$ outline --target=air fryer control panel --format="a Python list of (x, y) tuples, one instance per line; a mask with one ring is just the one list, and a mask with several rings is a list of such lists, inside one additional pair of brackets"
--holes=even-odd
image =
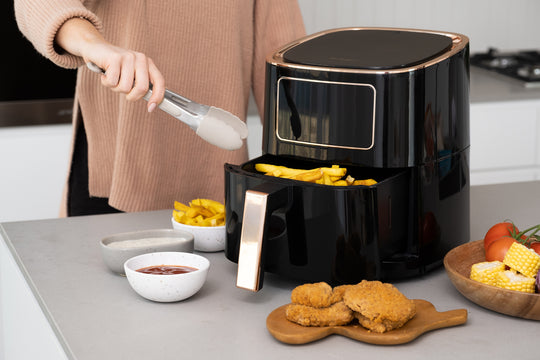
[(362, 29), (364, 30), (348, 30), (326, 33), (311, 40), (300, 44), (286, 51), (283, 56), (286, 61), (291, 63), (332, 68), (367, 69), (378, 70), (385, 70), (415, 66), (426, 62), (450, 50), (452, 46), (452, 37), (440, 34), (417, 31)]

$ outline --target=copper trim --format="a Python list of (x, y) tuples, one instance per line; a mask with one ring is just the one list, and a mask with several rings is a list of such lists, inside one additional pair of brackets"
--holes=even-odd
[[(309, 79), (290, 77), (282, 77), (278, 80), (277, 93), (277, 99), (275, 107), (276, 119), (274, 132), (279, 140), (286, 143), (298, 144), (330, 148), (335, 148), (357, 150), (369, 150), (374, 146), (376, 113), (376, 100), (377, 96), (376, 88), (370, 84), (360, 83), (342, 82), (328, 81)], [(360, 147), (339, 145), (325, 144), (313, 142), (293, 140), (294, 139), (288, 139), (281, 137), (278, 130), (280, 119), (277, 115), (279, 110), (280, 88), (279, 83), (284, 79), (289, 80), (319, 83), (323, 83), (343, 85), (357, 86), (370, 87), (373, 91), (373, 111), (371, 141), (369, 147)]]
[[(439, 31), (415, 29), (401, 28), (373, 27), (345, 27), (318, 32), (297, 40), (286, 45), (282, 48), (267, 57), (267, 63), (274, 65), (289, 68), (333, 72), (359, 73), (370, 74), (390, 74), (410, 72), (425, 68), (440, 62), (454, 55), (464, 49), (469, 42), (469, 38), (462, 34)], [(409, 67), (396, 69), (386, 69), (382, 70), (364, 69), (326, 67), (298, 64), (287, 63), (283, 58), (283, 54), (288, 50), (293, 47), (317, 37), (327, 34), (340, 31), (349, 31), (351, 30), (382, 30), (399, 31), (420, 32), (440, 35), (450, 37), (452, 40), (453, 45), (451, 49), (443, 54), (424, 63)]]

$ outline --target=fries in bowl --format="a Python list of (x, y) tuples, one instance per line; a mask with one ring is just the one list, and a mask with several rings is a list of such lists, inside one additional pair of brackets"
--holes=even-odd
[(207, 199), (199, 199), (195, 199), (189, 202), (189, 206), (175, 200), (174, 204), (173, 217), (175, 221), (186, 225), (199, 226), (222, 226), (225, 222), (225, 206), (218, 201)]

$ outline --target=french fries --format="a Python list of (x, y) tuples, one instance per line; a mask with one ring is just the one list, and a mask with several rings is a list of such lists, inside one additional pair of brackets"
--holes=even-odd
[(368, 186), (378, 183), (373, 179), (356, 180), (351, 176), (347, 174), (347, 169), (343, 168), (338, 165), (332, 165), (332, 167), (321, 167), (313, 169), (296, 169), (283, 166), (260, 163), (256, 163), (255, 166), (256, 170), (265, 174), (265, 175), (303, 181), (326, 185), (339, 186), (361, 185)]
[(225, 206), (217, 201), (206, 199), (194, 199), (189, 204), (189, 206), (177, 201), (174, 202), (173, 217), (175, 221), (188, 225), (199, 226), (220, 226), (225, 224)]

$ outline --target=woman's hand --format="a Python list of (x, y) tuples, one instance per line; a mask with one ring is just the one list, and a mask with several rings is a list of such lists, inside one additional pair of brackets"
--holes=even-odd
[(57, 45), (73, 55), (80, 56), (87, 62), (92, 62), (106, 71), (102, 76), (101, 81), (103, 85), (117, 92), (126, 93), (126, 100), (135, 101), (140, 99), (148, 92), (150, 82), (153, 88), (151, 97), (148, 102), (148, 111), (152, 112), (163, 99), (165, 90), (164, 79), (159, 70), (151, 59), (142, 53), (117, 47), (106, 41), (93, 25), (85, 19), (74, 18), (65, 22), (57, 33), (55, 41)]

